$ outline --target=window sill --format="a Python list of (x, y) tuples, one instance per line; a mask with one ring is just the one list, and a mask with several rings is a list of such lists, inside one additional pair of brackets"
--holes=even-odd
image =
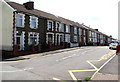
[(32, 28), (34, 27), (29, 27), (32, 29), (37, 29), (39, 27)]
[(24, 26), (15, 26), (19, 28), (24, 28)]

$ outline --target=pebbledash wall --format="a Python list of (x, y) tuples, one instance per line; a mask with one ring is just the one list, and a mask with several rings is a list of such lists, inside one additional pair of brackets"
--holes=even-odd
[[(29, 2), (25, 3), (22, 5), (14, 2), (10, 2), (0, 1), (2, 8), (0, 8), (0, 11), (2, 11), (2, 13), (0, 13), (0, 17), (2, 17), (0, 24), (3, 27), (0, 27), (0, 30), (2, 30), (2, 36), (0, 36), (0, 38), (2, 38), (1, 44), (0, 46), (2, 46), (2, 53), (3, 57), (14, 56), (24, 55), (34, 53), (38, 53), (46, 51), (60, 49), (64, 48), (81, 46), (90, 45), (108, 45), (108, 41), (109, 43), (112, 39), (112, 38), (102, 33), (97, 30), (91, 28), (85, 25), (77, 23), (73, 21), (60, 17), (55, 16), (51, 14), (41, 11), (35, 10), (34, 7), (34, 2)], [(22, 21), (23, 22), (18, 22), (18, 21)]]

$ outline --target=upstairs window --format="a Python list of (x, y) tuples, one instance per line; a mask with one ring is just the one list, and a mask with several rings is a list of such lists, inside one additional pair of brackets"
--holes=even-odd
[(64, 24), (62, 23), (60, 27), (60, 32), (64, 32)]
[(82, 33), (82, 31), (80, 27), (79, 29), (79, 35), (83, 34)]
[(95, 33), (95, 37), (97, 37), (97, 33)]
[(66, 32), (69, 33), (70, 33), (70, 26), (68, 25), (66, 25)]
[(86, 35), (86, 30), (83, 30), (83, 34)]
[(25, 20), (24, 16), (26, 15), (18, 13), (16, 16), (16, 26), (19, 27), (24, 27), (24, 18)]
[(53, 21), (48, 20), (48, 24), (47, 22), (48, 26), (47, 24), (47, 30), (48, 30), (52, 31), (53, 29)]
[(89, 35), (91, 38), (91, 31), (89, 31)]
[(74, 34), (77, 34), (77, 27), (74, 27)]
[(38, 28), (38, 18), (36, 17), (30, 16), (30, 28), (34, 29)]
[(94, 32), (92, 32), (92, 37), (94, 37)]
[(60, 23), (58, 22), (56, 22), (56, 31), (60, 31)]

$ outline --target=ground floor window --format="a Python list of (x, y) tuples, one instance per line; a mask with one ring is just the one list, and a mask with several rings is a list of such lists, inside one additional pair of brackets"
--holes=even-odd
[(55, 40), (55, 45), (60, 45), (61, 42), (64, 42), (64, 34), (56, 33)]
[(60, 35), (60, 42), (64, 42), (64, 35), (62, 35), (64, 34)]
[(55, 41), (55, 45), (60, 45), (60, 35), (58, 34), (56, 34)]
[(66, 34), (65, 37), (65, 42), (71, 43), (70, 42), (70, 34)]
[(30, 32), (28, 38), (28, 44), (31, 45), (38, 45), (39, 43), (39, 33), (34, 32)]
[(77, 42), (78, 40), (77, 36), (74, 36), (74, 42)]
[(53, 38), (52, 34), (48, 34), (48, 42), (53, 42)]
[(89, 37), (89, 42), (93, 42), (91, 37), (90, 39)]
[(48, 42), (54, 43), (54, 33), (47, 33), (46, 36), (46, 42), (48, 45)]

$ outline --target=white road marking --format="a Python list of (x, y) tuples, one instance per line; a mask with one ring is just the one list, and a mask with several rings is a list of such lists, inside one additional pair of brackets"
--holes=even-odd
[(60, 59), (56, 60), (57, 62), (63, 60), (76, 56), (79, 56), (75, 54), (71, 55), (66, 57), (64, 57)]
[(33, 68), (24, 68), (26, 69), (19, 70), (7, 71), (0, 71), (1, 72), (17, 72), (24, 71), (32, 69)]

